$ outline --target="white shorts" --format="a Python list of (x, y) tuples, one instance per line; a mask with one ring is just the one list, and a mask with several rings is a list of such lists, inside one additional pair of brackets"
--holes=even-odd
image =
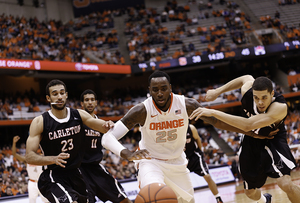
[(149, 184), (154, 183), (162, 183), (167, 185), (177, 194), (177, 198), (181, 198), (188, 202), (190, 202), (194, 197), (194, 191), (192, 183), (189, 175), (190, 171), (187, 168), (187, 162), (186, 158), (182, 156), (176, 159), (166, 160), (166, 161), (154, 159), (149, 160), (145, 159), (138, 161), (138, 180), (140, 188), (142, 188)]
[(43, 202), (49, 202), (40, 192), (38, 188), (37, 183), (36, 181), (33, 181), (29, 179), (28, 182), (28, 192), (29, 202), (32, 203), (36, 203), (36, 200), (38, 196), (40, 196)]

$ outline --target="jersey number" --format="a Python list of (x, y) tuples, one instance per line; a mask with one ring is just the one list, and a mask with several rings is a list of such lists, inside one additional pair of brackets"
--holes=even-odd
[(97, 139), (92, 139), (91, 148), (97, 148)]
[(166, 131), (161, 131), (156, 133), (156, 134), (158, 137), (156, 139), (156, 143), (161, 143), (169, 141), (173, 141), (173, 140), (177, 139), (177, 133), (176, 135), (177, 129), (172, 129), (174, 130)]
[(67, 139), (69, 140), (65, 140), (61, 141), (61, 144), (63, 144), (63, 146), (61, 150), (63, 152), (70, 150), (72, 150), (74, 147), (73, 143), (73, 139)]

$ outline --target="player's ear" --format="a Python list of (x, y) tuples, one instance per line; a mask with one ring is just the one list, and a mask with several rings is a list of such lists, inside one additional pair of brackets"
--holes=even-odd
[(68, 98), (68, 92), (66, 92), (66, 98)]
[(46, 98), (49, 103), (51, 103), (50, 97), (47, 95), (46, 94)]
[(274, 90), (272, 90), (271, 95), (273, 97), (275, 93), (274, 94)]

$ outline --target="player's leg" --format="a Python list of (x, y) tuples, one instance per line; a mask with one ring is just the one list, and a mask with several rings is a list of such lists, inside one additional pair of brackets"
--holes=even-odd
[(300, 187), (292, 182), (291, 176), (287, 175), (285, 175), (277, 179), (277, 183), (280, 188), (286, 193), (290, 201), (293, 203), (299, 202), (300, 198)]
[(218, 203), (222, 203), (223, 202), (221, 198), (216, 184), (211, 177), (210, 174), (208, 174), (204, 176), (203, 177), (207, 183), (209, 188), (213, 194), (216, 198)]
[(168, 170), (164, 170), (165, 178), (165, 182), (168, 186), (172, 188), (172, 190), (176, 193), (179, 200), (179, 201), (187, 203), (191, 203), (195, 202), (194, 197), (194, 190), (191, 179), (190, 178), (190, 172), (186, 167), (185, 165), (177, 165), (175, 166), (171, 164), (168, 164), (168, 168), (166, 167), (163, 168)]
[(81, 171), (88, 188), (89, 192), (95, 196), (97, 196), (101, 201), (105, 202), (108, 200), (112, 202), (120, 203), (132, 203), (127, 197), (122, 186), (106, 169), (103, 165), (99, 164), (82, 164), (80, 168)]
[(164, 175), (161, 168), (160, 169), (159, 165), (155, 164), (153, 160), (143, 160), (139, 162), (138, 167), (138, 173), (137, 180), (138, 178), (139, 187), (142, 188), (149, 184), (154, 183), (159, 183), (166, 184), (164, 180)]
[(189, 158), (189, 161), (188, 168), (192, 171), (199, 175), (203, 177), (207, 183), (209, 188), (215, 197), (217, 202), (217, 203), (221, 203), (223, 202), (219, 193), (217, 187), (216, 183), (214, 182), (209, 173), (209, 169), (205, 161), (203, 152), (201, 151), (197, 152), (195, 152), (192, 157)]
[(73, 170), (69, 170), (65, 173), (61, 173), (61, 171), (57, 172), (53, 172), (52, 170), (45, 170), (40, 176), (38, 183), (38, 187), (42, 195), (48, 199), (50, 203), (51, 202), (66, 203), (83, 202), (85, 203), (87, 201), (86, 186), (84, 182), (82, 177), (77, 169)]
[(30, 180), (28, 182), (28, 191), (29, 203), (36, 203), (36, 200), (38, 196), (39, 192), (38, 188), (37, 187), (37, 182), (32, 182), (34, 181)]

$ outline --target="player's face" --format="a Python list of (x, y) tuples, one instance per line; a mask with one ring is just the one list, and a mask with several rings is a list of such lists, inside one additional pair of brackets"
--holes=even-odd
[(54, 85), (56, 86), (49, 87), (49, 91), (50, 97), (47, 95), (46, 97), (48, 101), (49, 102), (50, 102), (52, 107), (55, 109), (59, 110), (63, 110), (65, 108), (66, 104), (66, 102), (68, 95), (63, 85)]
[(272, 101), (274, 95), (274, 91), (271, 92), (271, 93), (266, 90), (261, 91), (253, 90), (253, 98), (256, 104), (258, 112), (261, 113), (265, 112), (267, 108), (268, 108)]
[(156, 78), (152, 78), (150, 83), (149, 92), (158, 108), (164, 111), (165, 111), (169, 108), (171, 101), (171, 97), (170, 95), (172, 91), (171, 86), (171, 85), (169, 82), (166, 77), (160, 77)]
[(97, 100), (95, 98), (94, 94), (86, 94), (85, 96), (84, 94), (84, 99), (82, 103), (81, 101), (81, 104), (84, 108), (84, 110), (91, 114), (92, 113), (93, 113), (95, 108), (97, 105)]

